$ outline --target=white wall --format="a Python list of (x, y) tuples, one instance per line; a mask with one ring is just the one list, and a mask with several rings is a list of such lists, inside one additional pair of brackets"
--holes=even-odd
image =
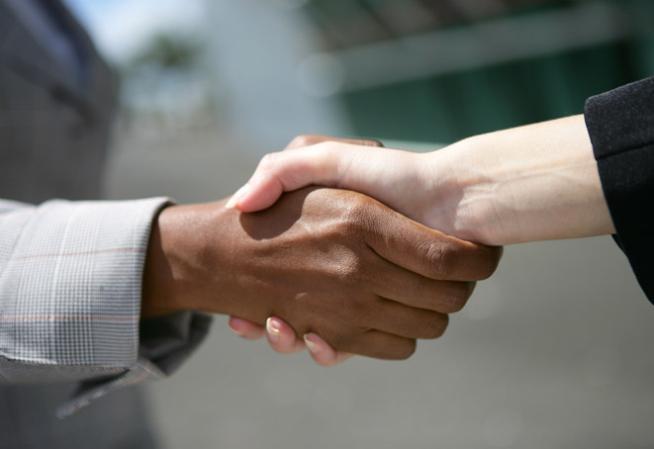
[(306, 70), (308, 57), (318, 50), (317, 41), (306, 19), (292, 4), (299, 2), (261, 0), (206, 0), (208, 26), (207, 32), (210, 55), (210, 66), (214, 74), (218, 92), (218, 106), (225, 109), (220, 115), (221, 125), (226, 124), (244, 139), (256, 141), (257, 145), (256, 151), (262, 153), (279, 149), (297, 134), (316, 133), (334, 135), (350, 134), (346, 118), (336, 102), (330, 98), (311, 95), (307, 89)]

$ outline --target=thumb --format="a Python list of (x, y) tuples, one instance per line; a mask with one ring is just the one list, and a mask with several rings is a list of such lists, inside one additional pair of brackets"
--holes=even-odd
[(320, 145), (316, 145), (309, 150), (290, 151), (268, 154), (262, 159), (250, 180), (233, 195), (225, 207), (230, 208), (235, 208), (242, 212), (253, 212), (265, 209), (274, 204), (284, 192), (292, 191), (310, 185), (318, 185), (335, 187), (339, 179), (340, 167), (347, 163), (347, 154), (334, 147), (328, 151)]

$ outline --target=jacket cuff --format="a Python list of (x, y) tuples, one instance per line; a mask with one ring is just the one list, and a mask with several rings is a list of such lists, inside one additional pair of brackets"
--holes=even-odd
[(139, 358), (126, 370), (117, 375), (100, 380), (90, 381), (82, 383), (71, 399), (57, 409), (57, 416), (61, 418), (67, 417), (116, 389), (146, 381), (166, 378), (179, 368), (204, 340), (208, 334), (213, 319), (208, 315), (200, 312), (188, 311), (172, 315), (142, 320), (141, 327)]
[(48, 202), (30, 211), (2, 274), (3, 298), (0, 304), (3, 335), (12, 335), (15, 341), (0, 348), (2, 357), (15, 362), (44, 365), (88, 366), (106, 369), (127, 367), (137, 360), (142, 277), (152, 220), (159, 210), (167, 204), (166, 198), (120, 202), (72, 202), (57, 200)]
[(39, 206), (19, 209), (3, 222), (4, 235), (0, 236), (0, 250), (10, 252), (0, 270), (0, 377), (4, 382), (19, 383), (77, 381), (82, 383), (72, 399), (58, 410), (58, 416), (67, 416), (114, 389), (146, 380), (165, 377), (174, 371), (207, 335), (211, 319), (202, 313), (188, 312), (150, 320), (140, 320), (142, 279), (152, 222), (160, 210), (170, 204), (164, 197), (144, 200), (71, 202), (56, 199)]
[(654, 247), (654, 211), (651, 200), (654, 189), (654, 78), (649, 78), (588, 99), (585, 106), (585, 120), (592, 143), (604, 193), (617, 234), (615, 238), (626, 255), (641, 286), (650, 301), (654, 303), (654, 259), (651, 254)]

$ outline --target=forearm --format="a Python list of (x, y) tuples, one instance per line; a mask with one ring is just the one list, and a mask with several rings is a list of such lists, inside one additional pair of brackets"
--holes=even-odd
[(427, 223), (443, 223), (444, 230), (460, 237), (491, 245), (500, 245), (533, 241), (583, 237), (613, 233), (614, 229), (604, 197), (592, 148), (582, 115), (478, 136), (462, 141), (447, 148), (425, 156), (432, 171), (428, 187), (434, 191), (434, 207), (425, 209), (429, 215), (423, 218)]

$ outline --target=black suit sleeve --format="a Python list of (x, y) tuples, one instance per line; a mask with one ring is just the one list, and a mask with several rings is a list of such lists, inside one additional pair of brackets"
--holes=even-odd
[(604, 193), (617, 233), (614, 237), (626, 255), (641, 286), (650, 301), (654, 303), (654, 204), (652, 200), (654, 196), (654, 77), (652, 77), (588, 99), (585, 106), (585, 120), (592, 142)]

